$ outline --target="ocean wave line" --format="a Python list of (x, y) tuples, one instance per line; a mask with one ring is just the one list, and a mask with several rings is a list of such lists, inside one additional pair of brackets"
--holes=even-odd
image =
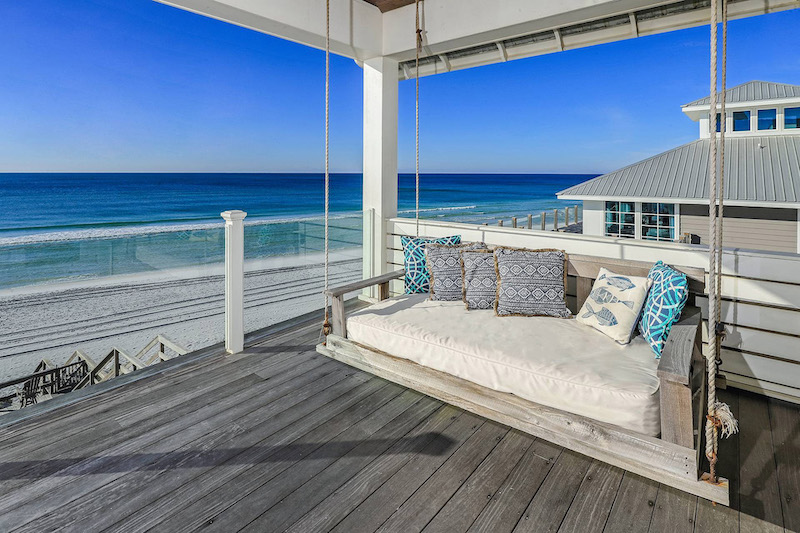
[[(202, 231), (220, 229), (224, 228), (224, 223), (221, 219), (219, 222), (153, 225), (147, 226), (120, 226), (109, 228), (102, 228), (48, 232), (30, 234), (11, 237), (0, 237), (0, 246), (13, 246), (62, 242), (93, 240), (98, 240), (193, 231)], [(270, 218), (245, 220), (245, 226), (275, 225), (299, 222), (317, 222), (322, 223), (322, 216), (302, 216), (298, 217)], [(340, 213), (328, 216), (330, 221), (361, 217), (361, 211)], [(419, 211), (424, 212), (447, 211), (473, 209), (478, 206), (456, 206), (454, 207), (428, 208)], [(405, 214), (414, 212), (414, 210), (408, 210), (398, 212)]]

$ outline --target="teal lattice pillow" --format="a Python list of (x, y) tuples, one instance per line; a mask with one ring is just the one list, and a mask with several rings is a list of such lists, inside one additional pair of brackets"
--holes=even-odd
[(456, 235), (437, 239), (423, 238), (414, 238), (402, 236), (401, 239), (404, 255), (405, 283), (405, 294), (428, 293), (430, 290), (429, 284), (430, 276), (427, 266), (426, 257), (426, 248), (427, 244), (432, 243), (453, 246), (461, 243), (461, 235)]
[(651, 269), (647, 277), (652, 280), (652, 285), (647, 298), (639, 325), (640, 332), (650, 345), (656, 356), (660, 357), (670, 331), (673, 324), (679, 320), (683, 309), (688, 299), (688, 282), (684, 274), (659, 261)]

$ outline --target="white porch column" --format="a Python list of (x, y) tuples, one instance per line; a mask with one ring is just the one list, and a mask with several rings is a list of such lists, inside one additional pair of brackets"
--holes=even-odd
[(397, 215), (398, 187), (397, 178), (398, 152), (398, 63), (394, 60), (381, 57), (365, 61), (363, 65), (364, 74), (363, 183), (364, 236), (363, 247), (363, 274), (366, 279), (386, 272), (387, 250), (387, 220)]
[(243, 303), (244, 290), (243, 286), (244, 270), (244, 250), (243, 221), (247, 214), (243, 210), (224, 211), (220, 214), (225, 221), (225, 347), (228, 353), (233, 354), (243, 351), (244, 345)]

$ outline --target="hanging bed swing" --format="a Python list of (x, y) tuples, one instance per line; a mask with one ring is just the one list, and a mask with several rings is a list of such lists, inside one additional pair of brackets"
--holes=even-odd
[[(464, 305), (434, 301), (425, 294), (409, 294), (390, 298), (389, 283), (404, 276), (401, 270), (333, 289), (328, 285), (328, 204), (329, 28), (326, 49), (325, 208), (325, 341), (316, 347), (322, 354), (479, 415), (648, 478), (728, 506), (729, 482), (716, 474), (718, 433), (726, 435), (736, 431), (736, 423), (727, 407), (717, 401), (715, 387), (721, 338), (719, 278), (721, 268), (722, 212), (724, 153), (717, 150), (717, 132), (711, 127), (709, 183), (710, 247), (708, 287), (703, 269), (675, 267), (686, 277), (689, 294), (709, 294), (709, 331), (716, 333), (704, 359), (702, 352), (700, 309), (687, 307), (670, 329), (659, 360), (654, 358), (649, 345), (639, 336), (623, 347), (574, 319), (527, 316), (496, 317), (490, 310), (467, 310)], [(652, 263), (564, 254), (563, 276), (575, 278), (575, 310), (581, 309), (593, 293), (594, 280), (617, 276), (648, 278)], [(344, 303), (346, 294), (376, 285), (378, 303), (346, 316)], [(717, 108), (717, 0), (711, 2), (711, 111)], [(419, 238), (419, 76), (416, 80), (416, 233)], [(721, 112), (724, 117), (727, 1), (721, 0), (722, 50)], [(422, 40), (416, 0), (416, 58), (417, 74)], [(326, 19), (330, 21), (330, 4), (328, 0)], [(724, 148), (724, 130), (719, 134)]]

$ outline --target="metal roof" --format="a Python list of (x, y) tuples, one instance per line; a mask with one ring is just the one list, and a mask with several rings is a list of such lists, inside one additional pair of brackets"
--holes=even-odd
[[(709, 139), (700, 139), (642, 161), (569, 188), (558, 193), (559, 197), (564, 199), (609, 198), (668, 199), (685, 200), (708, 200), (708, 187)], [(800, 208), (800, 135), (774, 135), (727, 138), (725, 142), (726, 163), (725, 168), (725, 199), (732, 204), (774, 206), (778, 204), (796, 204)]]
[[(726, 103), (733, 103), (790, 98), (800, 98), (800, 86), (770, 82), (760, 81), (751, 81), (726, 90)], [(710, 95), (705, 97), (688, 103), (682, 107), (705, 106), (710, 105)]]

